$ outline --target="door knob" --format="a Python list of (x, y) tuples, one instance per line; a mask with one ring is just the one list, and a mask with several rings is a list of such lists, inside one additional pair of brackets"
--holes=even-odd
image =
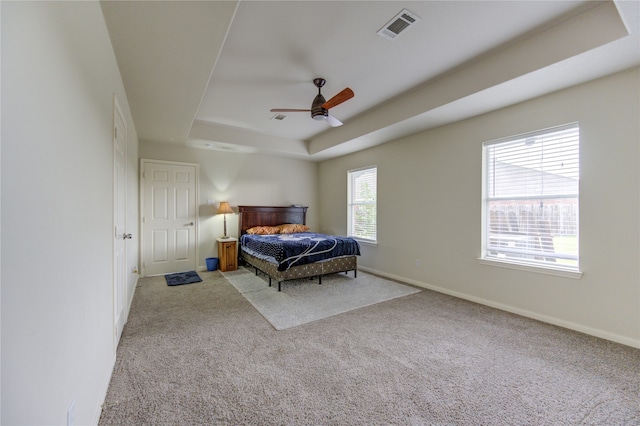
[(187, 226), (194, 226), (194, 222), (189, 222), (191, 223), (187, 224)]
[(123, 239), (132, 239), (132, 234), (128, 233), (130, 234), (125, 234), (127, 233), (123, 234)]

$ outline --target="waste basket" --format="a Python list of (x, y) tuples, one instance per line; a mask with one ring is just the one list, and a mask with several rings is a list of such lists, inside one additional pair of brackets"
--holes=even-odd
[(209, 271), (213, 271), (217, 269), (218, 267), (218, 258), (206, 258), (206, 262), (207, 270)]

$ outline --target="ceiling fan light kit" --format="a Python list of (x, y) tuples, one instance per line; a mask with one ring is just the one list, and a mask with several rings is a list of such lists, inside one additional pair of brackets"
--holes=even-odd
[(341, 121), (329, 114), (329, 109), (339, 105), (354, 96), (354, 92), (348, 87), (327, 101), (321, 93), (321, 88), (325, 85), (326, 81), (324, 78), (315, 78), (313, 81), (314, 85), (318, 88), (318, 93), (312, 102), (311, 109), (271, 109), (270, 112), (310, 112), (312, 119), (319, 121), (325, 120), (330, 126), (335, 127), (343, 125)]

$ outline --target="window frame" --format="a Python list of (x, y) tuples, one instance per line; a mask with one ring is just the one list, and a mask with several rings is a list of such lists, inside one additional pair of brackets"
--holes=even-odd
[[(481, 255), (479, 259), (480, 263), (491, 265), (575, 278), (579, 278), (583, 275), (580, 270), (579, 219), (579, 211), (580, 189), (579, 181), (580, 145), (580, 127), (578, 121), (545, 129), (484, 142), (482, 146), (482, 187), (481, 218)], [(575, 194), (547, 194), (543, 191), (537, 195), (526, 194), (531, 189), (523, 188), (521, 192), (507, 196), (497, 196), (494, 191), (491, 197), (489, 185), (496, 185), (495, 170), (491, 168), (488, 164), (494, 154), (489, 151), (499, 145), (508, 147), (523, 140), (527, 143), (529, 138), (540, 138), (573, 129), (577, 132), (577, 141), (573, 138), (573, 143), (577, 142), (575, 166), (578, 175), (575, 179)], [(575, 205), (575, 261), (576, 265), (567, 265), (555, 262), (566, 255), (553, 251), (551, 256), (540, 256), (542, 248), (530, 249), (507, 248), (502, 251), (496, 250), (496, 246), (490, 244), (490, 239), (503, 236), (501, 230), (496, 231), (491, 229), (492, 221), (490, 214), (490, 202), (519, 202), (524, 203), (536, 200), (562, 200), (571, 199)], [(543, 147), (542, 151), (544, 155), (550, 148)], [(492, 169), (494, 173), (493, 180), (489, 175)], [(544, 178), (542, 168), (538, 173)], [(517, 186), (510, 186), (514, 190)], [(552, 262), (546, 258), (554, 259)], [(547, 165), (547, 161), (542, 164)], [(512, 185), (512, 181), (507, 184)]]
[[(378, 169), (377, 165), (373, 165), (349, 170), (347, 172), (347, 235), (361, 242), (376, 245), (378, 241), (377, 236), (377, 186), (377, 175)], [(354, 180), (357, 174), (364, 174), (365, 172), (375, 170), (375, 200), (367, 202), (355, 202), (353, 198), (354, 184)], [(354, 215), (355, 207), (360, 206), (371, 206), (372, 204), (375, 217), (373, 226), (374, 238), (368, 238), (362, 235), (355, 235), (354, 229)]]

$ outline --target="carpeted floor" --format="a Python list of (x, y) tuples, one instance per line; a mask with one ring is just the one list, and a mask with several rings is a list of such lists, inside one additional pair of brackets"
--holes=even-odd
[(200, 273), (204, 281), (186, 286), (168, 287), (163, 276), (140, 279), (129, 318), (118, 349), (117, 360), (100, 425), (180, 424), (235, 425), (382, 425), (640, 425), (640, 350), (577, 333), (427, 290), (282, 331), (276, 331), (218, 271)]

